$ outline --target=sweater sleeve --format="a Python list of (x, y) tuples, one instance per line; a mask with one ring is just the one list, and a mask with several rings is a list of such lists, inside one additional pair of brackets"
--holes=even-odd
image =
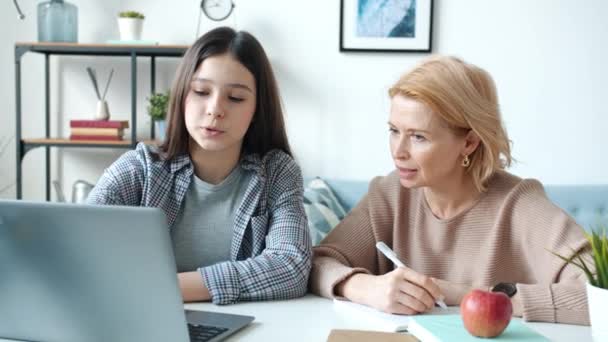
[(536, 284), (516, 284), (523, 308), (523, 318), (528, 321), (537, 321), (589, 325), (589, 320), (585, 285), (586, 279), (584, 272), (575, 266), (566, 263), (551, 252), (568, 257), (579, 251), (586, 261), (590, 261), (589, 244), (584, 234), (584, 230), (567, 214), (548, 199), (540, 183), (534, 180), (524, 180), (513, 190), (511, 199), (513, 208), (513, 226), (521, 232), (522, 249), (529, 266), (535, 272)]
[(314, 255), (310, 283), (310, 290), (319, 295), (330, 298), (335, 297), (334, 290), (335, 286), (355, 273), (380, 274), (378, 256), (375, 245), (378, 240), (382, 240), (390, 242), (392, 226), (392, 214), (381, 213), (371, 210), (370, 202), (377, 203), (385, 203), (385, 206), (373, 206), (382, 208), (390, 211), (390, 205), (385, 195), (385, 191), (379, 184), (382, 178), (376, 178), (371, 182), (369, 191), (356, 206), (326, 237), (319, 246), (313, 248)]

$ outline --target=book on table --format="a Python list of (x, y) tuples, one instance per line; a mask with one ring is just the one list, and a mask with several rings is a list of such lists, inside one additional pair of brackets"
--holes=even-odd
[(366, 342), (371, 341), (394, 342), (418, 342), (418, 339), (409, 334), (401, 333), (392, 333), (373, 331), (352, 330), (344, 329), (332, 329), (328, 337), (327, 342)]
[[(486, 338), (479, 338), (472, 335), (467, 331), (460, 315), (422, 315), (412, 316), (409, 321), (407, 331), (421, 341), (428, 342), (449, 342), (488, 341)], [(544, 342), (550, 340), (528, 327), (518, 319), (511, 319), (510, 323), (502, 334), (491, 339), (492, 341), (505, 342)]]

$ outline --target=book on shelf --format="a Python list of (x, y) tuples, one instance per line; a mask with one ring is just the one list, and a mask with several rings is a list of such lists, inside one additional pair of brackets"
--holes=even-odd
[[(407, 331), (421, 341), (430, 342), (439, 342), (452, 341), (456, 342), (467, 341), (482, 341), (487, 339), (478, 338), (470, 334), (465, 328), (460, 315), (420, 315), (411, 317), (408, 326)], [(518, 319), (511, 319), (510, 323), (501, 335), (491, 339), (492, 341), (503, 342), (513, 341), (514, 342), (544, 342), (549, 340), (527, 326)]]
[(72, 134), (71, 136), (70, 134), (70, 140), (78, 140), (83, 141), (81, 140), (94, 141), (122, 141), (123, 139), (122, 137), (116, 136), (93, 135), (76, 135)]
[(96, 128), (82, 127), (84, 128), (78, 127), (71, 127), (70, 131), (72, 135), (79, 135), (86, 136), (84, 135), (95, 136), (113, 136), (122, 137), (124, 134), (124, 130), (121, 128)]
[(106, 120), (108, 121), (100, 120), (70, 120), (70, 127), (73, 128), (77, 127), (80, 128), (120, 128), (124, 129), (129, 128), (129, 124), (128, 120)]

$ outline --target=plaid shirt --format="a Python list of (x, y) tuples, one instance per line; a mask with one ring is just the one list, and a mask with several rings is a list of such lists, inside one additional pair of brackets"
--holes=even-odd
[[(242, 157), (240, 165), (243, 169), (254, 172), (235, 217), (230, 255), (230, 260), (199, 269), (215, 304), (228, 304), (243, 300), (264, 300), (285, 299), (303, 296), (307, 291), (307, 284), (311, 263), (311, 245), (303, 203), (303, 183), (300, 168), (290, 156), (280, 150), (272, 150), (262, 158), (255, 154)], [(188, 155), (180, 156), (169, 161), (163, 160), (149, 147), (140, 142), (137, 148), (124, 154), (105, 171), (88, 198), (89, 204), (143, 206), (161, 208), (166, 214), (170, 228), (174, 225), (193, 175), (193, 166)]]

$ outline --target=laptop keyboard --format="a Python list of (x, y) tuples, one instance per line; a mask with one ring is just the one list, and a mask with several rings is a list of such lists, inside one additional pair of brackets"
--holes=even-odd
[(225, 328), (212, 326), (202, 325), (198, 325), (188, 324), (188, 328), (190, 337), (190, 341), (195, 342), (201, 342), (208, 341), (217, 336), (227, 331), (229, 329)]

